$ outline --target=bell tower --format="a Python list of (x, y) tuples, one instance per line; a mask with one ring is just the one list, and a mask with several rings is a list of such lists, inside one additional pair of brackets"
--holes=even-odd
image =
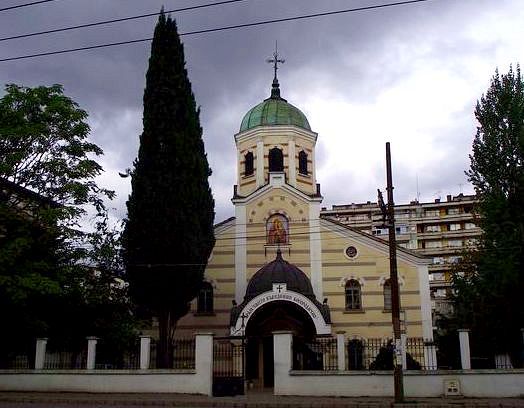
[[(277, 75), (278, 64), (283, 62), (276, 50), (269, 62), (273, 64), (274, 76), (269, 97), (251, 109), (244, 115), (238, 133), (234, 136), (237, 150), (237, 182), (232, 200), (235, 206), (235, 296), (238, 303), (242, 302), (251, 270), (247, 259), (250, 254), (255, 253), (260, 257), (255, 263), (266, 263), (280, 249), (288, 255), (302, 253), (310, 265), (305, 274), (309, 275), (316, 297), (322, 299), (321, 253), (319, 217), (321, 198), (319, 186), (316, 182), (315, 157), (315, 147), (318, 134), (313, 132), (305, 115), (281, 96), (280, 87)], [(308, 236), (304, 239), (305, 230)]]
[(274, 179), (287, 184), (309, 195), (317, 194), (315, 163), (315, 147), (318, 134), (312, 131), (305, 115), (297, 108), (281, 97), (279, 82), (277, 77), (278, 63), (284, 63), (276, 50), (272, 58), (267, 61), (273, 63), (274, 73), (270, 97), (248, 111), (242, 120), (239, 132), (234, 136), (237, 149), (237, 183), (235, 195), (246, 197), (263, 186), (268, 184)]

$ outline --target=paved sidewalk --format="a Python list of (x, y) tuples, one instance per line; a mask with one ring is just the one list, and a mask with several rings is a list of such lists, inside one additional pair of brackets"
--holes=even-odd
[[(11, 406), (18, 404), (38, 406), (40, 404), (55, 405), (59, 408), (67, 406), (103, 406), (144, 407), (148, 406), (199, 407), (264, 408), (274, 407), (289, 408), (301, 407), (308, 408), (342, 407), (361, 408), (374, 408), (391, 407), (393, 403), (393, 398), (375, 398), (369, 397), (355, 398), (275, 396), (268, 392), (252, 392), (245, 396), (227, 397), (212, 397), (182, 394), (115, 394), (81, 393), (40, 393), (0, 392), (0, 407), (7, 403)], [(431, 407), (454, 408), (486, 408), (499, 407), (508, 408), (513, 407), (524, 408), (524, 398), (480, 399), (456, 398), (424, 398), (408, 399), (405, 404), (395, 404), (395, 407), (410, 408), (427, 408)]]

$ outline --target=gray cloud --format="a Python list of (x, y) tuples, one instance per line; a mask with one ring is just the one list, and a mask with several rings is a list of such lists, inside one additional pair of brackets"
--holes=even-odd
[[(211, 179), (216, 201), (217, 221), (234, 214), (230, 200), (236, 176), (236, 153), (233, 139), (245, 111), (268, 96), (272, 75), (271, 67), (263, 61), (272, 54), (275, 39), (286, 61), (279, 73), (283, 96), (306, 113), (314, 130), (319, 133), (317, 148), (318, 181), (322, 184), (325, 206), (376, 199), (376, 188), (384, 185), (384, 141), (392, 141), (396, 202), (407, 202), (417, 195), (417, 175), (422, 199), (433, 200), (439, 190), (442, 195), (471, 191), (464, 176), (475, 126), (473, 115), (474, 103), (486, 89), (496, 66), (505, 71), (510, 64), (522, 60), (523, 12), (518, 0), (466, 0), (462, 1), (434, 0), (426, 3), (203, 35), (183, 37), (189, 74), (201, 113), (206, 148), (213, 171)], [(102, 179), (121, 194), (114, 204), (116, 217), (124, 217), (129, 182), (119, 178), (116, 172), (130, 166), (136, 155), (142, 119), (142, 97), (149, 54), (149, 42), (140, 44), (25, 60), (0, 63), (0, 77), (3, 83), (12, 82), (30, 86), (63, 83), (67, 93), (89, 112), (93, 140), (105, 150), (104, 165), (107, 171)], [(94, 0), (87, 2), (64, 0), (0, 14), (2, 36), (155, 11), (164, 4), (166, 9), (196, 4), (191, 1)], [(248, 0), (235, 4), (176, 14), (180, 32), (245, 22), (382, 3), (386, 0), (334, 0), (319, 2), (311, 0)], [(156, 19), (149, 18), (109, 26), (0, 43), (1, 55), (5, 57), (99, 43), (151, 37)]]

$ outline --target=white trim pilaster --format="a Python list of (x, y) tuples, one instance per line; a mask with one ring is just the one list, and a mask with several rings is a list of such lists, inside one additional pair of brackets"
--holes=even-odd
[(289, 184), (294, 187), (296, 187), (296, 161), (295, 154), (296, 156), (295, 149), (295, 142), (292, 138), (288, 142), (288, 166)]
[(469, 336), (469, 329), (458, 329), (460, 349), (461, 361), (461, 366), (463, 370), (471, 369), (470, 347)]
[(336, 331), (337, 349), (337, 363), (338, 371), (343, 371), (346, 369), (345, 364), (346, 359), (345, 358), (345, 331), (338, 331), (337, 333)]
[(150, 358), (151, 340), (151, 336), (145, 335), (140, 335), (140, 368), (141, 370), (145, 370), (149, 369), (150, 365)]
[(246, 206), (241, 204), (236, 204), (235, 207), (235, 283), (235, 299), (238, 304), (240, 304), (244, 297), (246, 289), (247, 250), (247, 245), (246, 247), (247, 240), (246, 236), (247, 230), (247, 225)]
[(35, 364), (34, 368), (37, 370), (45, 368), (44, 367), (45, 362), (46, 348), (48, 339), (46, 338), (37, 338), (36, 342), (35, 355)]
[(310, 261), (311, 281), (314, 293), (318, 301), (322, 302), (323, 298), (322, 267), (322, 252), (321, 247), (320, 224), (319, 220), (320, 210), (320, 202), (311, 202), (309, 205), (310, 253)]
[(317, 184), (316, 178), (316, 174), (315, 151), (315, 147), (316, 143), (314, 143), (313, 146), (311, 154), (311, 170), (313, 185), (313, 191), (316, 192), (316, 182)]
[(420, 302), (421, 310), (422, 330), (424, 339), (429, 340), (433, 340), (433, 329), (432, 322), (431, 303), (429, 283), (428, 265), (421, 265), (417, 267), (419, 284)]
[(257, 141), (256, 156), (256, 182), (257, 188), (263, 186), (264, 184), (264, 146), (263, 141), (260, 137)]

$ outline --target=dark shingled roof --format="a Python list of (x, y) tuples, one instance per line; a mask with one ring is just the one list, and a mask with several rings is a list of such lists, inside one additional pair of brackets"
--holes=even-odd
[(316, 298), (310, 281), (306, 274), (297, 267), (283, 259), (279, 248), (275, 259), (264, 266), (252, 276), (248, 284), (243, 302), (239, 305), (235, 305), (232, 309), (230, 319), (231, 326), (234, 326), (241, 312), (250, 300), (263, 293), (272, 291), (274, 283), (281, 283), (286, 284), (287, 290), (299, 293), (311, 300), (319, 310), (327, 324), (331, 323), (329, 306), (326, 304), (321, 304)]
[(316, 298), (315, 297), (311, 283), (309, 279), (304, 272), (294, 265), (284, 260), (279, 249), (275, 259), (267, 264), (254, 274), (247, 286), (245, 299), (249, 300), (264, 292), (271, 291), (273, 287), (273, 283), (286, 283), (287, 289), (302, 294), (312, 300)]

